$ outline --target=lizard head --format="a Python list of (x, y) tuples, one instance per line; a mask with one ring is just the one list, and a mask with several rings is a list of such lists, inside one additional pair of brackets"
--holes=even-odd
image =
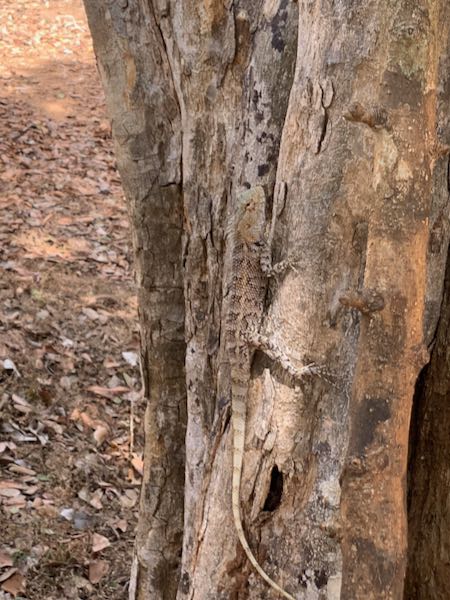
[(256, 186), (245, 191), (238, 195), (237, 218), (237, 225), (236, 230), (238, 235), (245, 243), (250, 244), (256, 243), (262, 241), (264, 237), (266, 222), (266, 217), (265, 212), (266, 206), (264, 189), (260, 186)]

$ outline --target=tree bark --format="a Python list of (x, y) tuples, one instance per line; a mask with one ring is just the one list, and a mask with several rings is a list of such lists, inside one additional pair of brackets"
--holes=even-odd
[[(231, 517), (231, 428), (227, 419), (230, 385), (222, 334), (231, 272), (227, 228), (235, 209), (236, 191), (261, 185), (266, 192), (268, 221), (274, 203), (277, 207), (274, 259), (289, 259), (296, 266), (269, 286), (263, 330), (300, 365), (312, 362), (322, 367), (323, 377), (307, 379), (298, 390), (261, 352), (255, 355), (247, 407), (247, 431), (241, 497), (246, 532), (253, 551), (268, 575), (298, 599), (402, 599), (408, 550), (406, 476), (410, 445), (410, 559), (415, 566), (436, 538), (426, 533), (423, 493), (424, 478), (411, 445), (427, 449), (422, 417), (414, 417), (414, 434), (407, 438), (417, 379), (432, 350), (439, 318), (442, 334), (435, 348), (444, 348), (447, 302), (441, 307), (449, 237), (448, 217), (450, 128), (449, 39), (450, 5), (444, 0), (341, 2), (146, 0), (119, 2), (84, 0), (113, 125), (119, 167), (130, 209), (139, 288), (144, 389), (147, 399), (145, 472), (130, 598), (225, 599), (275, 597), (264, 582), (254, 574), (238, 544)], [(419, 597), (413, 569), (408, 577), (407, 598), (444, 597), (445, 566)], [(445, 551), (428, 553), (427, 570), (448, 559)], [(437, 360), (432, 382), (447, 364)], [(444, 470), (445, 458), (443, 434), (438, 445)], [(442, 476), (435, 497), (443, 503)], [(434, 395), (425, 393), (429, 407)]]
[(87, 0), (85, 6), (93, 38), (100, 73), (105, 89), (119, 171), (128, 203), (135, 259), (141, 335), (141, 362), (144, 394), (146, 398), (144, 472), (140, 508), (140, 519), (136, 541), (131, 594), (141, 598), (174, 598), (178, 583), (180, 550), (183, 532), (186, 407), (185, 390), (184, 296), (181, 258), (183, 213), (181, 179), (181, 122), (179, 106), (163, 39), (151, 7), (144, 2), (126, 9), (126, 2), (100, 2)]

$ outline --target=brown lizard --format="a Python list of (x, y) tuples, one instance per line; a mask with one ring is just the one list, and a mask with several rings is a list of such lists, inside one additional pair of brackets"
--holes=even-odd
[(258, 186), (245, 191), (238, 196), (236, 210), (231, 229), (232, 245), (231, 295), (226, 325), (226, 350), (230, 361), (231, 383), (231, 412), (233, 432), (233, 455), (232, 506), (234, 522), (238, 537), (248, 559), (260, 576), (275, 590), (284, 597), (293, 600), (295, 598), (285, 591), (269, 577), (258, 563), (246, 539), (242, 523), (240, 504), (240, 486), (243, 461), (246, 419), (247, 394), (251, 371), (251, 364), (254, 348), (258, 347), (273, 359), (279, 362), (296, 380), (306, 374), (317, 372), (312, 364), (298, 370), (290, 361), (269, 339), (259, 333), (264, 309), (264, 303), (268, 277), (280, 272), (287, 267), (286, 260), (272, 267), (271, 250), (271, 239), (273, 235), (276, 206), (273, 207), (272, 223), (268, 237), (266, 233), (266, 200), (263, 188)]

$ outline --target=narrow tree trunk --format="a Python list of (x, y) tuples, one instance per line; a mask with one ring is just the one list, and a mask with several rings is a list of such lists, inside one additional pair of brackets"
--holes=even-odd
[(129, 207), (134, 249), (141, 332), (141, 360), (144, 392), (147, 402), (145, 421), (146, 441), (139, 524), (133, 568), (132, 595), (141, 598), (175, 598), (179, 576), (179, 561), (183, 528), (184, 480), (186, 411), (185, 386), (184, 302), (181, 258), (181, 242), (183, 215), (181, 180), (181, 124), (179, 107), (172, 79), (171, 69), (157, 22), (148, 5), (127, 8), (127, 3), (86, 0), (85, 5), (111, 118), (117, 161)]
[(450, 5), (444, 0), (401, 1), (375, 0), (354, 7), (351, 2), (267, 1), (129, 0), (124, 4), (84, 0), (111, 113), (119, 166), (131, 212), (140, 296), (145, 393), (148, 399), (146, 465), (131, 598), (225, 599), (273, 597), (264, 582), (253, 572), (237, 542), (231, 515), (231, 427), (227, 419), (230, 385), (222, 334), (231, 272), (227, 228), (235, 209), (237, 191), (262, 185), (266, 193), (268, 219), (273, 203), (278, 207), (274, 249), (275, 259), (289, 258), (296, 266), (269, 286), (263, 330), (300, 365), (313, 362), (323, 368), (323, 377), (307, 379), (297, 390), (277, 367), (260, 353), (255, 356), (248, 398), (246, 446), (241, 496), (246, 533), (253, 551), (268, 574), (296, 598), (402, 599), (407, 555), (406, 476), (410, 412), (417, 378), (429, 355), (439, 317), (448, 244), (449, 44)]

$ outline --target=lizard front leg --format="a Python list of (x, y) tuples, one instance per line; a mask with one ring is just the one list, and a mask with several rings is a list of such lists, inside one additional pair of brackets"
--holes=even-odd
[(267, 278), (273, 277), (282, 273), (289, 268), (294, 268), (292, 261), (288, 259), (280, 261), (275, 264), (273, 264), (270, 244), (266, 243), (263, 247), (261, 251), (260, 260), (260, 267), (262, 271)]

